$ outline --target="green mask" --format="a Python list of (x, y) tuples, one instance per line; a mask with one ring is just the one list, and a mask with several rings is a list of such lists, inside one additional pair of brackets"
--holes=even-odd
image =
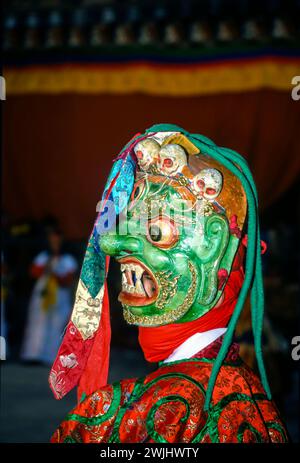
[[(225, 203), (229, 201), (226, 182), (230, 177), (224, 168), (203, 154), (182, 135), (160, 133), (158, 136), (141, 141), (135, 148), (139, 166), (136, 176), (134, 187), (127, 209), (121, 213), (115, 230), (101, 235), (100, 246), (103, 252), (114, 257), (121, 264), (122, 280), (122, 291), (119, 297), (124, 309), (124, 317), (128, 323), (143, 326), (158, 326), (176, 322), (181, 323), (194, 320), (204, 315), (221, 300), (226, 278), (220, 278), (220, 274), (228, 276), (239, 244), (239, 236), (231, 230)], [(245, 208), (240, 217), (241, 225), (245, 217)], [(218, 202), (219, 196), (223, 200), (223, 204)], [(243, 200), (242, 190), (240, 186), (240, 195)], [(231, 202), (229, 210), (233, 212)]]

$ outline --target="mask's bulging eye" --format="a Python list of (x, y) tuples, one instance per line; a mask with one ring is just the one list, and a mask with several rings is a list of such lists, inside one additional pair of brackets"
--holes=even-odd
[(152, 241), (157, 242), (161, 241), (162, 237), (162, 231), (160, 227), (156, 225), (150, 225), (149, 230), (149, 235)]
[(163, 217), (157, 217), (153, 219), (148, 222), (147, 237), (148, 241), (158, 247), (165, 248), (169, 248), (173, 246), (178, 240), (178, 231), (173, 221), (166, 217), (162, 216)]

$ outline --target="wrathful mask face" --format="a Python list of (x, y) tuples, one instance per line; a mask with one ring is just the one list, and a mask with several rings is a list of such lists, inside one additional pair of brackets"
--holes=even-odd
[(228, 275), (239, 241), (230, 231), (227, 216), (215, 204), (202, 196), (196, 197), (191, 188), (184, 184), (181, 178), (172, 178), (140, 172), (135, 184), (128, 206), (128, 210), (121, 214), (116, 229), (102, 235), (100, 245), (103, 251), (110, 256), (114, 256), (121, 266), (122, 280), (122, 290), (119, 297), (124, 309), (124, 317), (129, 323), (144, 326), (157, 326), (175, 322), (191, 321), (203, 315), (213, 307), (221, 297), (224, 284), (220, 285), (219, 272), (221, 268)]

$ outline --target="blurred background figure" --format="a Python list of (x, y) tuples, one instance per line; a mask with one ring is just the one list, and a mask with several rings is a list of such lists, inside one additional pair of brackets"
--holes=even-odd
[(77, 267), (76, 261), (71, 255), (64, 252), (63, 245), (63, 236), (59, 229), (50, 229), (48, 232), (48, 249), (38, 254), (34, 260), (30, 269), (31, 276), (36, 279), (36, 283), (33, 289), (29, 304), (28, 317), (23, 345), (21, 353), (21, 358), (26, 361), (40, 362), (51, 364), (55, 358), (61, 339), (61, 335), (70, 315), (72, 301), (71, 298), (71, 289)]

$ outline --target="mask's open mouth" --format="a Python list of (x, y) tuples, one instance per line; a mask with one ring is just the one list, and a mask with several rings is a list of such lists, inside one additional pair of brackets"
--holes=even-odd
[(136, 259), (132, 257), (127, 257), (117, 260), (121, 264), (122, 280), (122, 291), (119, 295), (119, 301), (125, 304), (133, 306), (140, 306), (149, 305), (157, 299), (158, 293), (158, 285), (153, 274), (146, 266)]

